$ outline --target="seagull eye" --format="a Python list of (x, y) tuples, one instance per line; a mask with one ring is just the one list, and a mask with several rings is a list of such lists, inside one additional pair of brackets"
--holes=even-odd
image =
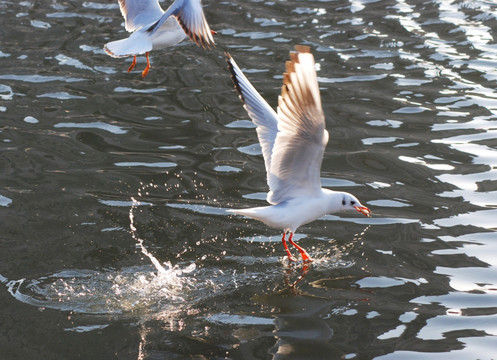
[(355, 205), (356, 202), (355, 201), (351, 201), (351, 205)]
[(345, 205), (346, 203), (345, 199), (342, 200), (342, 205)]

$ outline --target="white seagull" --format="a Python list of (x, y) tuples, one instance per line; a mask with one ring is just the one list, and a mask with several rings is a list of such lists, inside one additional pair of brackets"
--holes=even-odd
[(272, 109), (251, 84), (230, 55), (226, 54), (228, 66), (233, 81), (247, 112), (255, 125), (265, 163), (269, 188), (267, 201), (272, 205), (245, 209), (233, 209), (227, 211), (258, 220), (269, 226), (283, 230), (282, 241), (290, 261), (295, 261), (288, 248), (285, 238), (286, 233), (290, 233), (288, 241), (300, 252), (303, 262), (312, 261), (307, 252), (292, 240), (293, 235), (299, 226), (306, 224), (328, 214), (348, 210), (355, 210), (367, 216), (372, 212), (361, 204), (357, 198), (350, 193), (334, 191), (321, 187), (320, 170), (324, 152), (329, 136), (325, 126), (325, 118), (322, 108), (314, 58), (308, 46), (296, 45), (296, 52), (290, 52), (290, 61), (286, 61), (286, 72), (284, 73), (282, 90), (278, 100), (277, 113)]
[(150, 68), (149, 54), (150, 50), (162, 49), (176, 44), (184, 40), (187, 36), (199, 46), (210, 49), (215, 43), (212, 35), (216, 33), (210, 30), (201, 6), (201, 0), (177, 0), (164, 12), (157, 0), (118, 0), (121, 12), (125, 20), (125, 29), (132, 33), (128, 38), (110, 42), (104, 45), (104, 49), (111, 57), (123, 57), (134, 56), (133, 62), (128, 69), (129, 73), (136, 64), (136, 55), (146, 54), (147, 65), (142, 73), (142, 77), (146, 76)]

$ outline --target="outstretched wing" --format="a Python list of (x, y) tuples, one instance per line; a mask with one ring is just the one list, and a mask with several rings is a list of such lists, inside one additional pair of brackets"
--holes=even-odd
[(160, 6), (158, 0), (118, 0), (121, 12), (125, 20), (125, 29), (130, 32), (131, 32), (143, 26), (149, 25), (155, 22), (162, 16), (164, 12)]
[(226, 60), (228, 64), (228, 68), (232, 75), (232, 79), (246, 110), (256, 127), (259, 142), (261, 146), (267, 172), (269, 180), (269, 170), (271, 167), (271, 160), (272, 152), (278, 129), (278, 119), (277, 114), (261, 96), (245, 76), (232, 57), (226, 52)]
[(152, 25), (147, 31), (154, 33), (170, 16), (174, 16), (184, 31), (189, 37), (193, 41), (199, 46), (206, 48), (210, 48), (215, 45), (211, 30), (206, 20), (201, 4), (201, 0), (176, 0), (166, 11), (157, 22)]
[(322, 108), (315, 66), (314, 58), (308, 46), (296, 46), (296, 51), (290, 54), (291, 60), (286, 63), (286, 70), (283, 81), (282, 92), (279, 98), (278, 109), (278, 131), (273, 148), (268, 175), (268, 181), (270, 189), (268, 196), (268, 202), (276, 204), (298, 196), (311, 196), (321, 192), (320, 170), (324, 152), (328, 139), (328, 133), (325, 129), (325, 118)]

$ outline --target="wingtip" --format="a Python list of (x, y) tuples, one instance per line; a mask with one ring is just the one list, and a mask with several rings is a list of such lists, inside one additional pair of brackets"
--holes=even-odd
[(314, 57), (309, 46), (303, 45), (295, 45), (295, 51), (290, 51), (290, 60), (286, 62), (286, 72), (290, 73), (295, 72), (296, 64), (305, 63), (309, 62), (314, 63)]
[(228, 52), (224, 52), (225, 58), (225, 60), (228, 66), (228, 70), (229, 70), (232, 76), (234, 76), (236, 75), (234, 71), (234, 65), (233, 63), (234, 61), (230, 53)]
[(183, 22), (181, 18), (177, 18), (178, 22), (187, 36), (198, 46), (206, 50), (211, 50), (216, 47), (216, 45), (211, 31), (208, 27), (205, 31), (197, 33), (193, 31)]
[(298, 53), (311, 53), (310, 47), (306, 45), (305, 45), (297, 44), (299, 45), (295, 45), (295, 51)]
[[(299, 45), (299, 44), (294, 47), (295, 50), (290, 52), (290, 61), (287, 61), (287, 69), (286, 71), (291, 73), (291, 72), (295, 71), (295, 64), (296, 64), (300, 63), (300, 55), (303, 54), (309, 54), (312, 58), (313, 56), (310, 47), (306, 45)], [(290, 64), (291, 68), (289, 70), (289, 66)]]
[(202, 9), (200, 7), (201, 14), (199, 14), (200, 19), (198, 24), (188, 24), (188, 21), (183, 10), (174, 15), (176, 19), (184, 31), (187, 35), (197, 46), (210, 50), (216, 46), (213, 36), (214, 32), (216, 35), (217, 33), (211, 30), (208, 24)]
[(290, 61), (287, 61), (286, 63), (288, 67), (288, 63), (289, 64), (293, 65), (294, 63), (298, 63), (298, 52), (291, 51), (289, 55), (290, 55)]
[(290, 54), (295, 56), (291, 56), (291, 61), (286, 61), (285, 65), (286, 71), (286, 73), (291, 73), (295, 71), (295, 63), (298, 62), (298, 57), (297, 59), (296, 53), (292, 53)]
[(206, 50), (211, 50), (216, 47), (215, 41), (212, 35), (217, 35), (217, 32), (211, 30), (208, 24), (199, 0), (197, 4), (191, 4), (179, 3), (176, 0), (169, 8), (163, 16), (149, 27), (146, 31), (149, 33), (154, 33), (166, 20), (169, 16), (173, 16), (177, 21), (187, 36), (198, 46)]
[(245, 104), (245, 100), (243, 96), (242, 91), (238, 77), (235, 67), (239, 70), (239, 69), (236, 63), (229, 52), (225, 52), (225, 58), (226, 62), (228, 65), (228, 70), (231, 74), (231, 79), (234, 85), (234, 87), (237, 91), (239, 95), (240, 100)]
[(289, 84), (290, 82), (291, 84), (290, 72), (286, 71), (288, 72), (283, 73), (283, 86), (285, 86)]
[(316, 114), (322, 115), (321, 102), (316, 74), (314, 58), (310, 50), (310, 46), (300, 45), (295, 45), (295, 51), (290, 51), (290, 60), (286, 62), (286, 70), (283, 75), (283, 79), (281, 91), (278, 101), (278, 111), (282, 113), (286, 114), (287, 118), (302, 118), (307, 108), (311, 107), (316, 110)]

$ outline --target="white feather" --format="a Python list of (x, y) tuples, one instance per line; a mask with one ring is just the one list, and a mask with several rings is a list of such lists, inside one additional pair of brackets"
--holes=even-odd
[(141, 31), (136, 31), (127, 38), (115, 41), (110, 42), (104, 45), (104, 49), (110, 56), (115, 57), (126, 57), (126, 56), (143, 54), (152, 50), (153, 46), (152, 39), (143, 32)]
[[(255, 124), (265, 163), (269, 188), (267, 200), (273, 206), (228, 210), (229, 212), (242, 215), (259, 220), (269, 226), (293, 232), (300, 226), (328, 214), (344, 210), (356, 210), (369, 217), (370, 210), (365, 207), (351, 194), (321, 188), (320, 169), (324, 152), (329, 136), (325, 128), (325, 119), (322, 107), (314, 60), (309, 48), (304, 46), (296, 46), (297, 53), (291, 53), (291, 61), (287, 62), (287, 71), (284, 75), (282, 91), (279, 99), (277, 113), (273, 111), (250, 83), (233, 59), (228, 55), (227, 61), (236, 87), (244, 103), (244, 107)], [(303, 259), (309, 260), (308, 256), (301, 252)]]
[(205, 18), (201, 4), (201, 0), (175, 0), (165, 13), (160, 6), (158, 0), (119, 0), (120, 9), (125, 21), (125, 29), (133, 33), (128, 38), (110, 42), (104, 45), (104, 49), (112, 57), (122, 57), (143, 54), (149, 51), (169, 47), (177, 44), (188, 36), (199, 45), (206, 47), (214, 46), (214, 40), (210, 29)]

